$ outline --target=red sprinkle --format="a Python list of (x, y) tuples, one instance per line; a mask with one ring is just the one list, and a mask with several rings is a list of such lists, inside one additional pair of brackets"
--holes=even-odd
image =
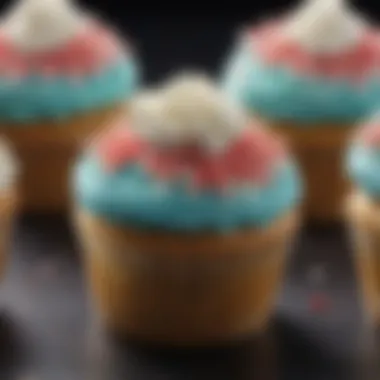
[(331, 301), (329, 297), (323, 293), (315, 293), (310, 297), (309, 302), (309, 310), (314, 313), (322, 313), (329, 310), (331, 307)]

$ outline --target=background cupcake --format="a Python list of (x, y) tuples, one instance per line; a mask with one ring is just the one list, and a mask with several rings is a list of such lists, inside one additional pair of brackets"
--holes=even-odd
[(5, 269), (8, 255), (8, 251), (12, 230), (14, 218), (16, 214), (18, 200), (18, 181), (20, 169), (19, 164), (15, 156), (11, 147), (7, 141), (0, 137), (0, 221), (1, 225), (0, 238), (0, 274), (2, 275)]
[(13, 142), (24, 166), (21, 189), (26, 208), (39, 211), (61, 209), (67, 201), (67, 170), (79, 142), (96, 129), (105, 125), (134, 91), (138, 81), (138, 72), (130, 48), (123, 45), (116, 33), (94, 17), (83, 12), (68, 0), (22, 0), (10, 9), (0, 25), (0, 131)]
[(379, 37), (377, 32), (341, 0), (310, 0), (304, 2), (297, 11), (278, 20), (273, 20), (245, 33), (228, 63), (223, 80), (227, 92), (241, 103), (249, 110), (257, 114), (290, 138), (305, 174), (308, 188), (307, 209), (309, 216), (314, 219), (326, 221), (339, 217), (341, 199), (345, 189), (345, 183), (342, 177), (340, 167), (342, 151), (348, 134), (355, 123), (374, 109), (380, 96), (380, 77), (378, 73), (379, 51)]
[(365, 310), (371, 322), (380, 323), (380, 246), (380, 164), (380, 116), (378, 115), (360, 129), (350, 145), (347, 158), (347, 167), (349, 176), (352, 181), (353, 188), (347, 202), (348, 221), (351, 228), (359, 281), (362, 287)]
[(298, 223), (297, 206), (300, 196), (300, 184), (296, 169), (281, 142), (256, 122), (251, 123), (204, 78), (190, 75), (174, 79), (160, 89), (142, 94), (131, 106), (129, 117), (120, 119), (112, 129), (99, 136), (82, 156), (75, 170), (75, 194), (78, 207), (76, 217), (79, 236), (83, 244), (90, 285), (95, 302), (106, 324), (114, 330), (144, 339), (166, 343), (185, 344), (211, 343), (238, 338), (264, 328), (273, 310), (277, 291), (281, 283), (288, 251)]

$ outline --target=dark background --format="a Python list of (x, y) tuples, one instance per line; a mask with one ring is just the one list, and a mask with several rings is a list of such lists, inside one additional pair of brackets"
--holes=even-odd
[[(89, 0), (81, 2), (88, 7), (95, 10), (115, 25), (134, 42), (139, 52), (145, 71), (145, 78), (149, 82), (163, 79), (174, 71), (186, 68), (198, 68), (215, 74), (220, 67), (240, 27), (259, 18), (280, 13), (293, 7), (301, 1), (297, 0), (264, 0), (204, 1), (200, 0), (188, 1), (156, 1)], [(346, 0), (375, 22), (379, 20), (379, 12), (380, 6), (377, 1), (361, 0)]]

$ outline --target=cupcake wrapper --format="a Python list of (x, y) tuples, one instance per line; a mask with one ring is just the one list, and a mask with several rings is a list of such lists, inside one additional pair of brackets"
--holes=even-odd
[(118, 105), (60, 121), (47, 121), (34, 124), (8, 124), (0, 123), (0, 132), (9, 139), (13, 145), (23, 170), (20, 180), (20, 196), (22, 200), (22, 207), (25, 211), (40, 212), (64, 211), (67, 207), (69, 202), (69, 178), (72, 162), (84, 141), (103, 128), (122, 110), (122, 106)]
[(373, 206), (375, 204), (358, 191), (353, 193), (348, 199), (347, 206), (347, 218), (350, 229), (352, 240), (358, 280), (361, 290), (363, 311), (366, 321), (371, 324), (378, 324), (380, 321), (380, 222), (380, 208)]
[(8, 253), (9, 245), (13, 228), (17, 207), (17, 200), (18, 198), (15, 189), (11, 189), (7, 191), (0, 192), (0, 275), (2, 276), (6, 268), (8, 260)]
[(247, 334), (259, 331), (264, 328), (272, 313), (278, 291), (284, 272), (288, 249), (297, 225), (297, 217), (295, 212), (285, 216), (266, 230), (252, 230), (233, 233), (227, 236), (209, 235), (187, 236), (175, 234), (163, 234), (135, 231), (112, 225), (83, 211), (78, 211), (76, 220), (84, 250), (87, 273), (94, 302), (103, 319), (112, 330), (144, 340), (179, 345), (206, 344), (243, 338)]
[(304, 206), (306, 218), (314, 222), (325, 222), (338, 221), (343, 219), (343, 210), (342, 203), (348, 187), (342, 167), (342, 159), (344, 151), (346, 147), (347, 140), (352, 132), (352, 125), (346, 125), (342, 124), (338, 125), (329, 124), (321, 125), (298, 125), (289, 123), (269, 122), (270, 125), (288, 140), (299, 164), (303, 175), (305, 179), (306, 193), (306, 197)]

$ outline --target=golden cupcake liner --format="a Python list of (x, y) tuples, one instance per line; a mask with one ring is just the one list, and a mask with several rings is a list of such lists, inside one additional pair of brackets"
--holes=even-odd
[(370, 323), (378, 324), (380, 321), (380, 206), (359, 191), (354, 191), (348, 198), (347, 203), (347, 218), (350, 229), (352, 240), (352, 246), (354, 254), (358, 282), (360, 286), (364, 315)]
[(58, 212), (65, 211), (69, 205), (69, 180), (72, 163), (82, 145), (85, 140), (101, 129), (106, 127), (109, 123), (124, 108), (119, 105), (60, 121), (48, 121), (32, 124), (0, 124), (0, 132), (9, 139), (13, 146), (22, 166), (23, 170), (20, 180), (20, 194), (21, 206), (24, 211), (39, 212)]
[(352, 133), (352, 125), (297, 125), (288, 123), (270, 122), (270, 125), (288, 141), (302, 172), (306, 188), (305, 195), (304, 212), (305, 218), (309, 221), (325, 223), (339, 221), (343, 220), (342, 203), (347, 192), (348, 186), (347, 181), (345, 177), (342, 163), (343, 155), (348, 139)]
[(0, 276), (3, 276), (8, 262), (8, 254), (13, 228), (16, 213), (18, 204), (18, 197), (17, 193), (15, 189), (11, 189), (9, 190), (0, 192), (0, 222), (1, 226), (0, 231)]
[(273, 312), (278, 291), (282, 283), (288, 251), (298, 226), (297, 212), (289, 213), (265, 229), (253, 229), (222, 235), (207, 233), (195, 235), (139, 231), (111, 224), (82, 210), (78, 210), (75, 219), (84, 251), (85, 264), (91, 294), (100, 316), (111, 330), (123, 335), (127, 335), (146, 341), (179, 345), (211, 344), (244, 338), (248, 334), (260, 332), (265, 328)]

